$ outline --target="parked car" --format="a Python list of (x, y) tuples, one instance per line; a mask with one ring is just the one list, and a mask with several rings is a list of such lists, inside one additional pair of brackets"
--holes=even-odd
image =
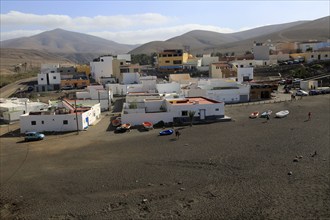
[(309, 93), (309, 95), (317, 95), (321, 94), (321, 91), (317, 90), (310, 90)]
[(34, 131), (25, 133), (25, 141), (30, 141), (43, 140), (45, 136), (44, 134), (37, 132), (32, 132)]
[(296, 94), (294, 95), (299, 96), (308, 96), (308, 92), (307, 92), (303, 90), (297, 90)]

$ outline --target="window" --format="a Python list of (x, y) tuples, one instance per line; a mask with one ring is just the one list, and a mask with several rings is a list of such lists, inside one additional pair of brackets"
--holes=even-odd
[(31, 121), (31, 125), (36, 125), (36, 121)]
[(311, 55), (311, 58), (314, 58), (314, 55)]
[(120, 65), (124, 65), (124, 63), (122, 62), (120, 62)]
[(188, 116), (188, 111), (182, 111), (182, 116)]
[(170, 61), (168, 60), (166, 60), (165, 63), (170, 63)]
[(325, 53), (325, 57), (328, 57), (327, 53), (326, 55)]
[(56, 76), (53, 76), (53, 79), (56, 79)]
[(182, 64), (182, 61), (180, 60), (175, 60), (174, 59), (173, 64)]
[(219, 111), (219, 108), (216, 108), (215, 111)]
[(63, 120), (63, 124), (66, 124), (64, 125), (68, 124), (68, 120)]
[(44, 121), (41, 121), (41, 124), (44, 124)]
[(44, 80), (44, 78), (41, 78), (41, 80)]

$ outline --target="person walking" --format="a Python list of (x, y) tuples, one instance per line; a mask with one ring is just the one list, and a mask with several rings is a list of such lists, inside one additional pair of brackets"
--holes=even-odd
[(178, 140), (181, 134), (179, 131), (179, 130), (176, 129), (175, 132), (176, 137)]
[(311, 120), (311, 112), (309, 112), (308, 115), (308, 120)]

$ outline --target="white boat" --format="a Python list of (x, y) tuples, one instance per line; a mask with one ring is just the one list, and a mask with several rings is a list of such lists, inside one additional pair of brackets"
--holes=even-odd
[(260, 117), (262, 118), (266, 118), (268, 116), (269, 117), (271, 115), (272, 111), (270, 110), (263, 112)]
[(283, 110), (281, 111), (280, 111), (275, 114), (277, 118), (281, 118), (286, 117), (289, 113), (289, 111), (287, 110)]

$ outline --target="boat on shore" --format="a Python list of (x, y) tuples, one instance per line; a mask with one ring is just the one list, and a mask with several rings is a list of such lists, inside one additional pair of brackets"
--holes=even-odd
[(119, 133), (123, 133), (127, 131), (130, 131), (131, 125), (130, 123), (124, 123), (126, 124), (121, 124), (121, 125), (117, 127), (115, 131)]
[(275, 114), (275, 117), (280, 118), (286, 117), (289, 113), (289, 111), (287, 110), (283, 110), (278, 112)]
[(143, 122), (142, 125), (143, 126), (145, 130), (149, 130), (153, 129), (153, 124), (150, 122)]
[(174, 133), (175, 132), (171, 129), (167, 129), (167, 130), (160, 131), (159, 134), (161, 136), (170, 135)]
[(272, 111), (270, 110), (263, 112), (260, 117), (263, 118), (269, 117), (272, 113)]
[(115, 119), (111, 121), (112, 126), (117, 127), (121, 124), (121, 119), (122, 118), (119, 117), (115, 118)]
[(258, 117), (259, 116), (259, 112), (257, 111), (253, 112), (252, 112), (249, 117), (250, 118), (252, 118), (253, 119)]

